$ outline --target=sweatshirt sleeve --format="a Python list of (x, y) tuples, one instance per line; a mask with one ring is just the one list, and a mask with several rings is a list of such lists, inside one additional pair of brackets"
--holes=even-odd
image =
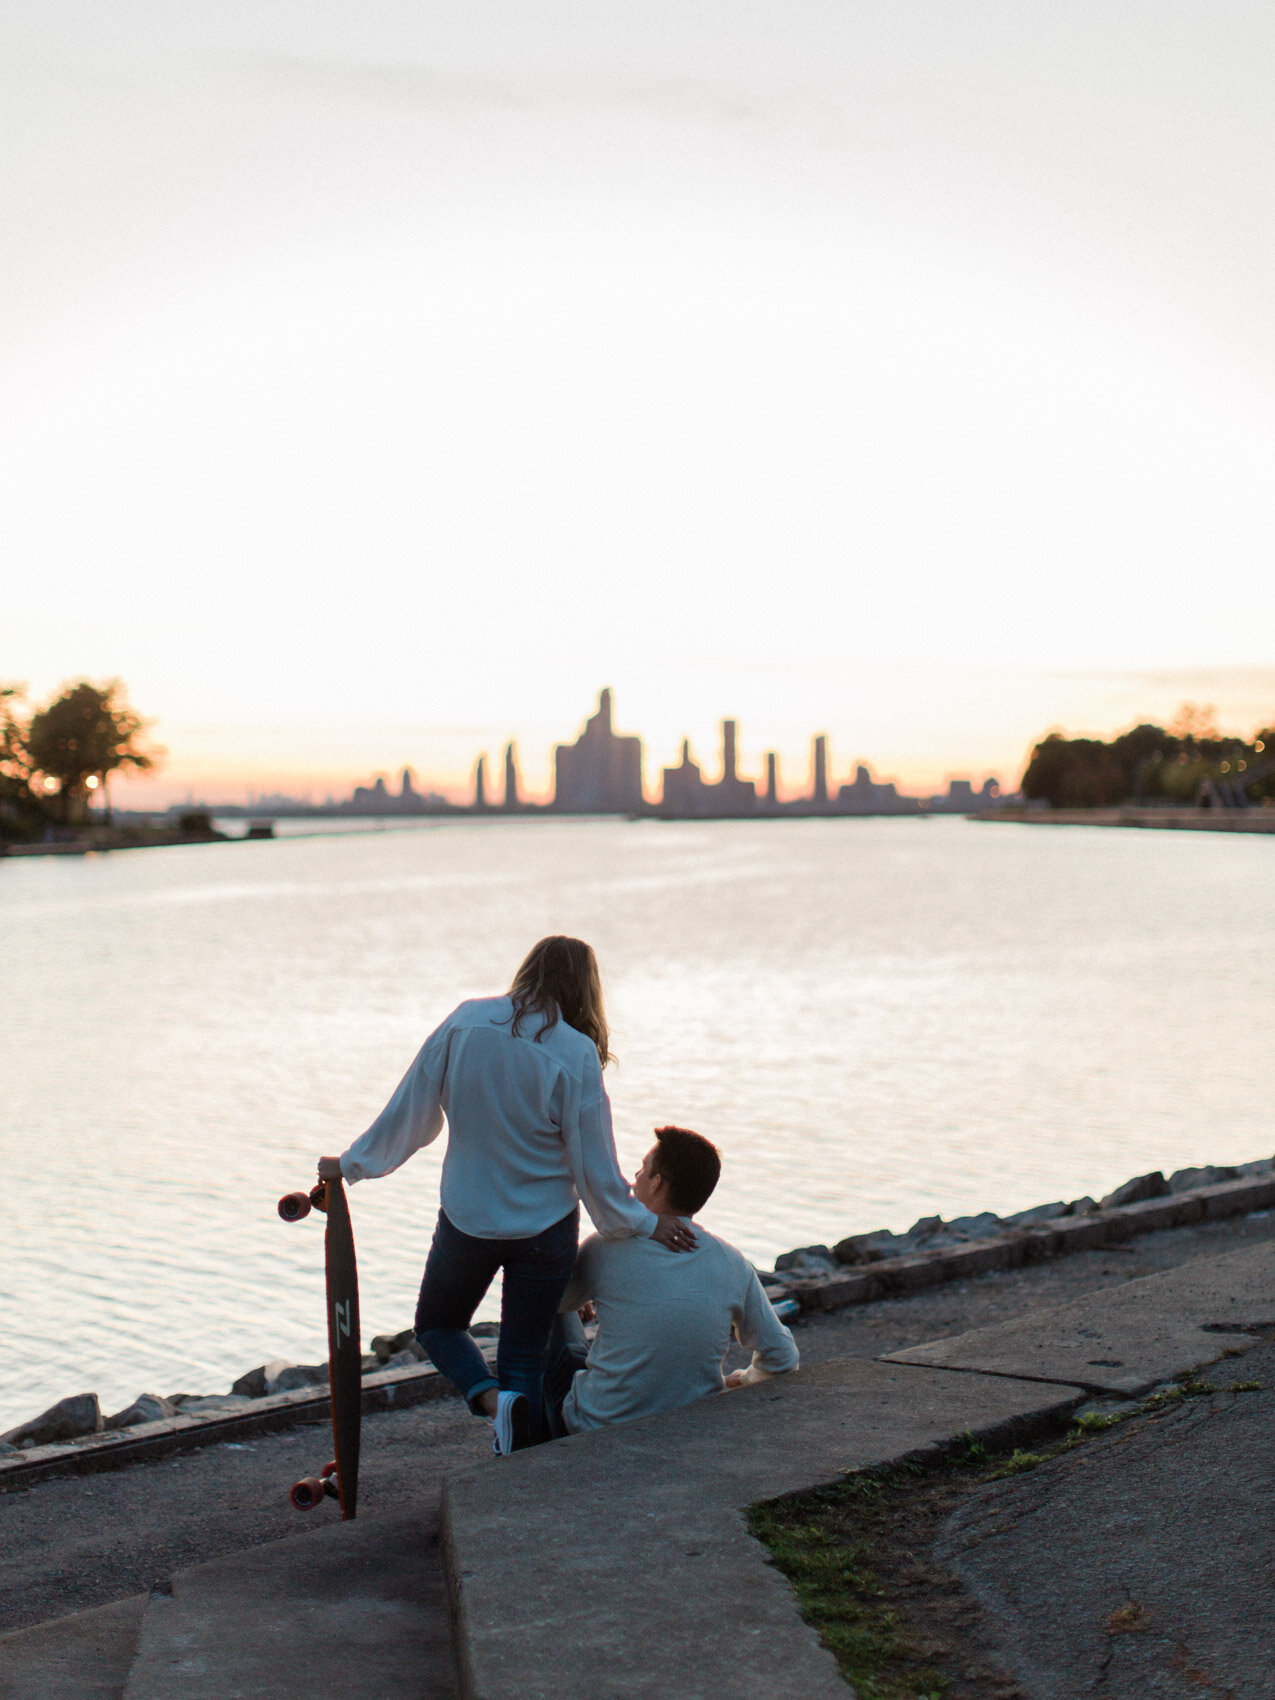
[(450, 1016), (426, 1041), (384, 1109), (365, 1132), (340, 1156), (342, 1174), (350, 1183), (386, 1175), (401, 1166), (416, 1151), (431, 1143), (440, 1134), (444, 1119), (440, 1098), (446, 1069), (452, 1020)]
[(770, 1375), (788, 1372), (798, 1367), (799, 1353), (790, 1331), (779, 1319), (754, 1271), (750, 1266), (743, 1297), (735, 1321), (735, 1331), (740, 1344), (753, 1353), (752, 1363), (744, 1375), (745, 1384), (759, 1381)]
[(620, 1171), (613, 1136), (611, 1110), (595, 1052), (592, 1069), (587, 1069), (583, 1080), (569, 1076), (563, 1110), (562, 1132), (573, 1180), (591, 1220), (603, 1238), (614, 1239), (652, 1235), (659, 1219), (636, 1199)]

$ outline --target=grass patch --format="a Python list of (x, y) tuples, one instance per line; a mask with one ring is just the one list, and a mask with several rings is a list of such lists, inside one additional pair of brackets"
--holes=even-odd
[[(1190, 1375), (1127, 1410), (1086, 1412), (1029, 1451), (1017, 1446), (991, 1449), (968, 1430), (954, 1437), (949, 1454), (935, 1461), (849, 1475), (833, 1487), (756, 1506), (748, 1512), (749, 1528), (794, 1587), (804, 1619), (815, 1628), (862, 1700), (1025, 1700), (1024, 1692), (1000, 1665), (980, 1609), (952, 1573), (928, 1557), (947, 1518), (971, 1489), (1033, 1470), (1135, 1418), (1165, 1417), (1187, 1400), (1223, 1392), (1259, 1391), (1260, 1382), (1234, 1382), (1226, 1390)], [(1133, 1621), (1111, 1628), (1111, 1633), (1132, 1632)]]
[[(772, 1560), (794, 1585), (804, 1618), (818, 1630), (842, 1672), (865, 1700), (923, 1700), (947, 1696), (950, 1679), (915, 1654), (907, 1626), (891, 1603), (873, 1561), (871, 1540), (865, 1536), (847, 1543), (826, 1516), (831, 1507), (814, 1502), (780, 1502), (753, 1507), (749, 1514), (750, 1532), (768, 1547)], [(850, 1497), (892, 1499), (892, 1481), (850, 1477), (844, 1490)]]

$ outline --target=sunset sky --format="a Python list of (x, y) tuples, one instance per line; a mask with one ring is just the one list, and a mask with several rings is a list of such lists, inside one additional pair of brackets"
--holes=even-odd
[(278, 788), (321, 795), (411, 763), (421, 785), (464, 788), (476, 754), (516, 737), (529, 788), (546, 785), (550, 744), (575, 733), (602, 685), (615, 687), (618, 728), (645, 736), (650, 784), (684, 735), (713, 770), (720, 716), (738, 716), (746, 769), (775, 747), (790, 790), (807, 784), (810, 733), (826, 730), (838, 779), (859, 759), (909, 788), (932, 789), (953, 773), (1016, 782), (1028, 746), (1050, 726), (1102, 733), (1204, 701), (1235, 731), (1275, 721), (1274, 12), (1263, 0), (1035, 0), (580, 1), (274, 0), (6, 0), (0, 21), (0, 679), (25, 681), (38, 701), (69, 678), (121, 676), (168, 754), (161, 777), (117, 791), (135, 805)]

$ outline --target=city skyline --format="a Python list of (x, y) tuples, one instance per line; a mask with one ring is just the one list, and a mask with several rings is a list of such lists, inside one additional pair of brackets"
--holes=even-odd
[(475, 757), (469, 797), (458, 799), (433, 788), (418, 790), (416, 770), (409, 764), (399, 770), (397, 792), (383, 773), (353, 788), (348, 797), (329, 796), (321, 803), (280, 793), (251, 796), (245, 806), (282, 811), (315, 807), (354, 814), (414, 815), (433, 812), (528, 813), (658, 815), (667, 818), (742, 818), (789, 814), (908, 814), (971, 809), (996, 803), (1002, 792), (996, 776), (988, 776), (977, 791), (967, 777), (950, 778), (946, 792), (917, 797), (900, 792), (895, 782), (874, 779), (868, 764), (857, 762), (853, 779), (838, 783), (831, 764), (827, 734), (811, 734), (809, 787), (780, 788), (778, 752), (771, 750), (763, 756), (764, 780), (749, 779), (739, 772), (738, 723), (733, 717), (720, 721), (720, 776), (706, 779), (703, 766), (694, 759), (689, 738), (682, 740), (680, 762), (663, 768), (657, 795), (646, 794), (642, 737), (614, 731), (614, 692), (607, 686), (599, 691), (597, 709), (586, 718), (575, 741), (555, 744), (551, 757), (555, 781), (551, 795), (540, 798), (523, 795), (515, 739), (504, 745), (502, 789), (491, 784), (486, 751)]

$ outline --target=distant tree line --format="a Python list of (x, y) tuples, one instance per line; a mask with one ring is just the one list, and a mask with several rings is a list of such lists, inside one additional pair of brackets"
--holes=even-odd
[(140, 772), (153, 769), (159, 752), (144, 748), (141, 740), (146, 724), (127, 702), (122, 684), (116, 679), (99, 686), (83, 678), (66, 687), (43, 707), (23, 715), (24, 687), (0, 682), (0, 839), (20, 840), (40, 837), (49, 826), (79, 826), (88, 822), (91, 802), (100, 798), (106, 819), (110, 819), (109, 783), (110, 775), (125, 768)]
[(1211, 709), (1184, 705), (1170, 730), (1146, 722), (1105, 742), (1090, 738), (1071, 738), (1054, 731), (1034, 747), (1020, 786), (1027, 799), (1047, 801), (1054, 808), (1103, 808), (1128, 803), (1159, 803), (1165, 806), (1232, 805), (1275, 799), (1275, 727), (1262, 728), (1249, 739), (1219, 733)]

